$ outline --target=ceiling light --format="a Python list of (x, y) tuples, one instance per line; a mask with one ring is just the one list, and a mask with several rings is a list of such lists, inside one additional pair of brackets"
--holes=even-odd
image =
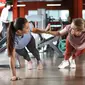
[[(23, 4), (18, 4), (17, 7), (25, 7), (27, 5)], [(13, 5), (12, 6), (13, 8)]]
[(61, 4), (47, 4), (47, 6), (61, 6)]
[(23, 4), (19, 4), (19, 5), (16, 6), (18, 7), (25, 7), (27, 5)]

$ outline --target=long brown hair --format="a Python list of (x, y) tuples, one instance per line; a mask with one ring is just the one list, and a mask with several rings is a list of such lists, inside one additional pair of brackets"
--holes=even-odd
[(7, 33), (7, 44), (8, 52), (8, 56), (12, 56), (13, 50), (15, 43), (14, 42), (15, 38), (15, 34), (17, 30), (23, 30), (25, 23), (28, 22), (27, 19), (23, 18), (18, 18), (13, 22), (11, 22), (8, 28)]
[(15, 22), (11, 22), (8, 28), (7, 33), (7, 44), (8, 52), (8, 56), (11, 56), (12, 55), (14, 42), (15, 36), (15, 32), (13, 24)]

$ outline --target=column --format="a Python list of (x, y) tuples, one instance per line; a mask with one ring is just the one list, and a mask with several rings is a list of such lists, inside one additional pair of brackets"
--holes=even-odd
[(13, 20), (15, 20), (18, 16), (18, 11), (17, 8), (18, 10), (17, 5), (17, 0), (13, 0)]
[(82, 18), (82, 14), (83, 4), (83, 0), (73, 0), (73, 11), (72, 18)]

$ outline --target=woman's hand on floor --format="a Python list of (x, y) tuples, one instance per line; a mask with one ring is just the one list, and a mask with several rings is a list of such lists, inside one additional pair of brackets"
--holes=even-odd
[(21, 80), (20, 79), (20, 78), (15, 76), (14, 75), (11, 79), (11, 81)]

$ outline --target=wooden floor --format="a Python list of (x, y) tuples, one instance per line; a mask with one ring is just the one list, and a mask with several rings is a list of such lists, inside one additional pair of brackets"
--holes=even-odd
[[(77, 68), (75, 69), (70, 69), (69, 67), (64, 69), (58, 69), (57, 67), (61, 62), (64, 59), (62, 58), (58, 58), (55, 54), (53, 55), (49, 55), (47, 56), (46, 54), (42, 55), (44, 54), (40, 54), (41, 56), (42, 61), (44, 65), (44, 69), (42, 70), (37, 70), (35, 64), (36, 63), (33, 63), (34, 69), (32, 70), (28, 70), (26, 66), (23, 68), (17, 69), (17, 74), (20, 78), (21, 76), (21, 80), (17, 81), (10, 81), (11, 76), (10, 69), (8, 68), (0, 68), (0, 85), (85, 85), (85, 60), (84, 56), (85, 57), (84, 55), (80, 57), (76, 58)], [(1, 55), (0, 55), (1, 58), (3, 56)], [(33, 57), (32, 60), (34, 61)]]

